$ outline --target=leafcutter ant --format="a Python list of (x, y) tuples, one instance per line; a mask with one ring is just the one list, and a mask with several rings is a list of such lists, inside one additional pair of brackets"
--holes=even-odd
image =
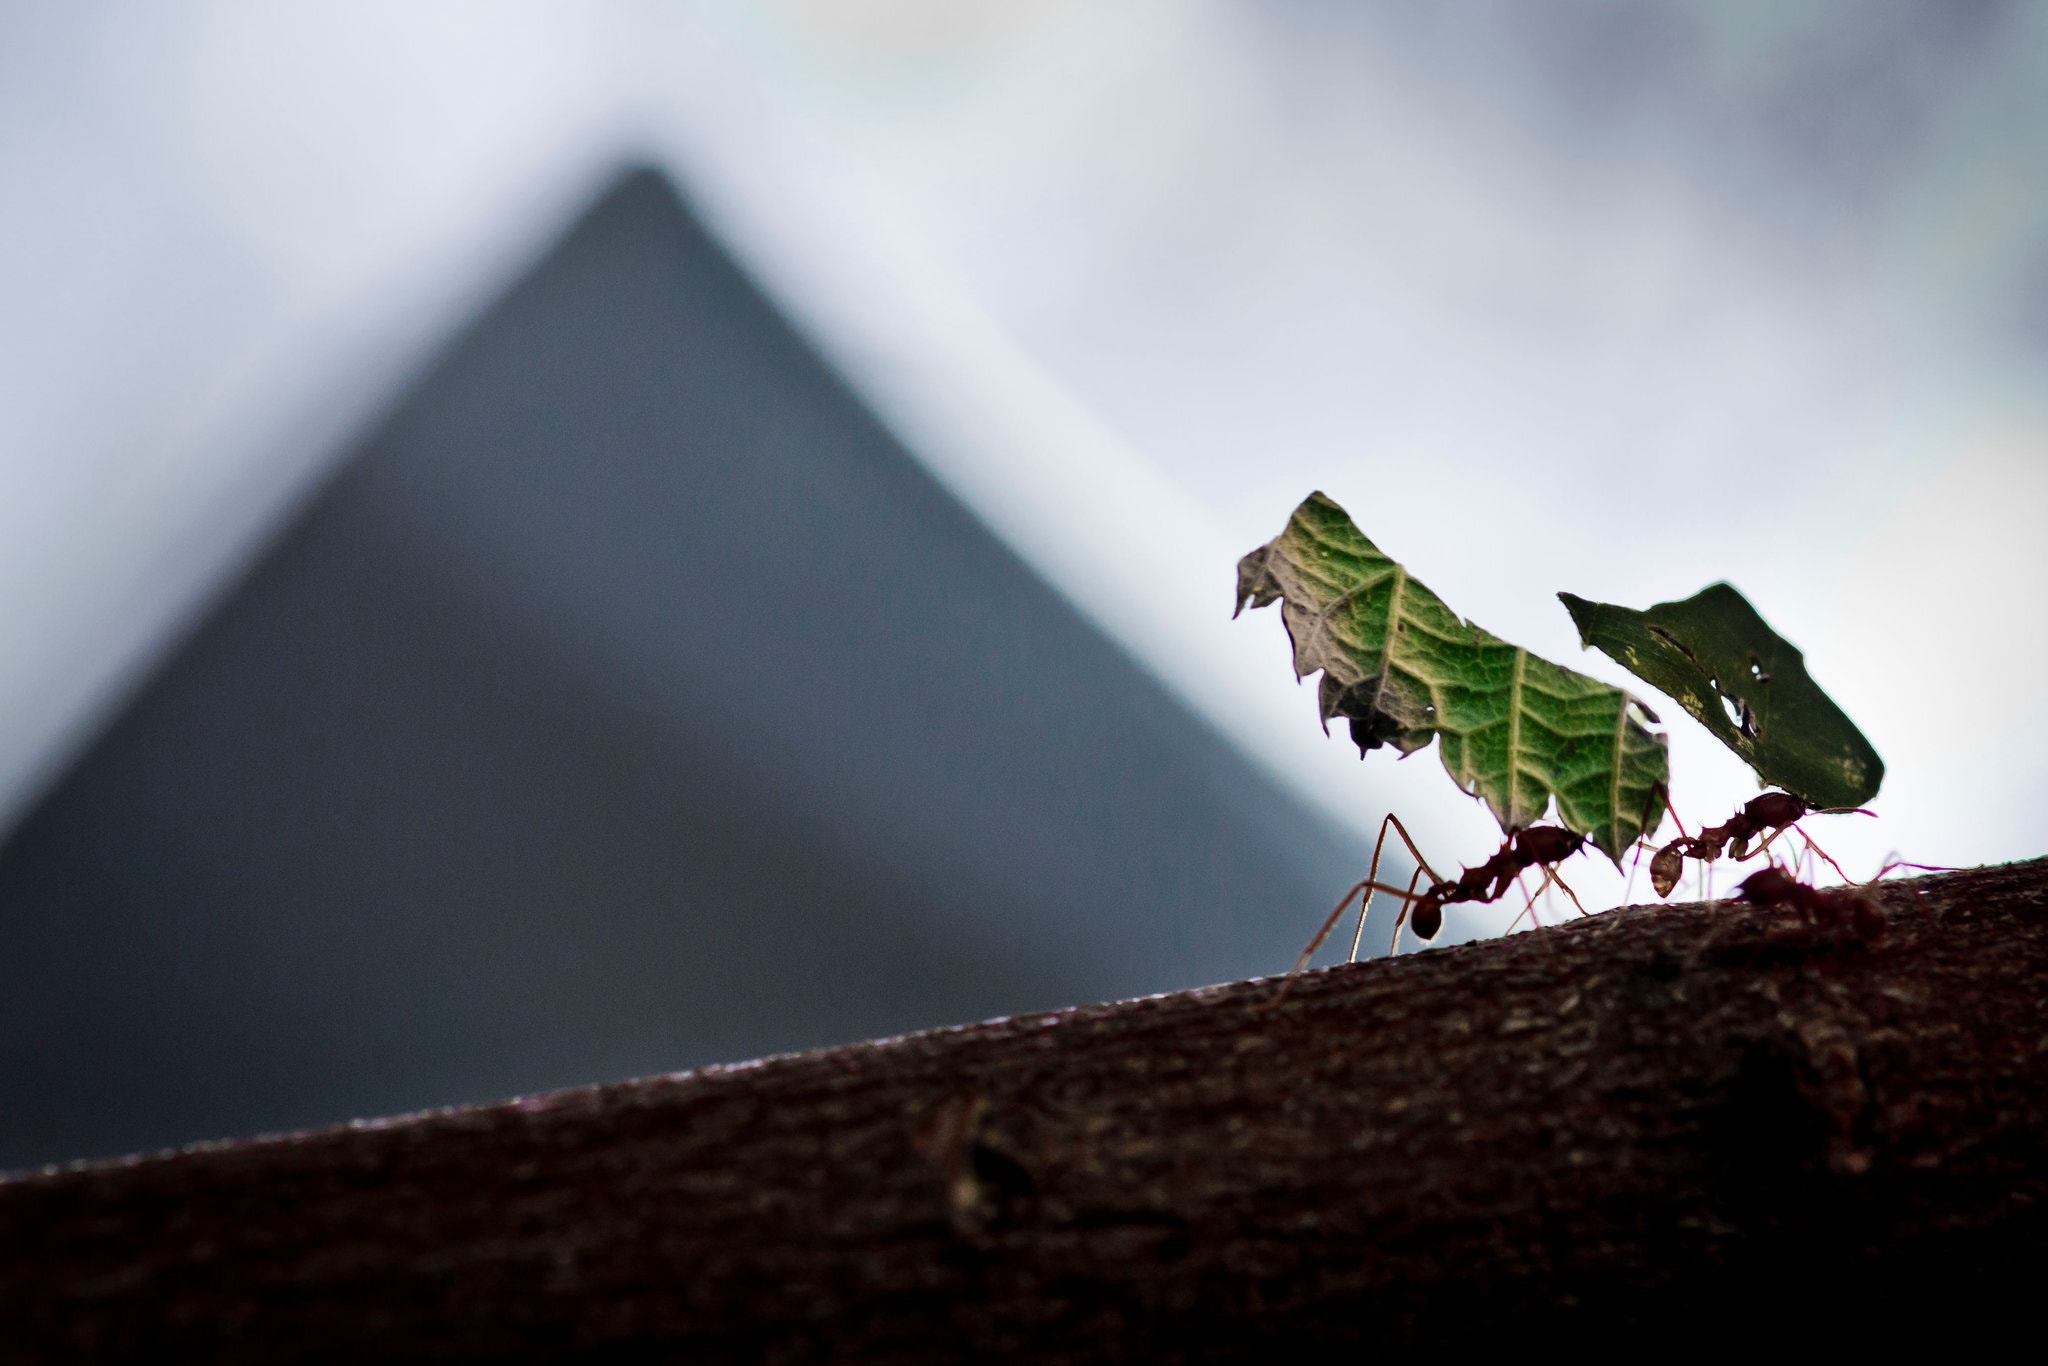
[(1457, 879), (1439, 880), (1413, 904), (1410, 927), (1420, 939), (1432, 940), (1441, 928), (1443, 905), (1454, 902), (1491, 902), (1500, 899), (1522, 873), (1533, 867), (1544, 867), (1546, 877), (1564, 887), (1552, 865), (1579, 852), (1585, 845), (1584, 837), (1561, 826), (1534, 826), (1512, 833), (1497, 853), (1481, 864), (1465, 870)]
[[(1680, 878), (1685, 857), (1711, 863), (1722, 857), (1724, 849), (1738, 861), (1767, 851), (1777, 837), (1815, 809), (1805, 800), (1788, 792), (1772, 791), (1750, 800), (1723, 825), (1702, 828), (1698, 835), (1685, 835), (1682, 824), (1680, 837), (1658, 850), (1651, 860), (1651, 882), (1659, 897), (1668, 897)], [(1840, 866), (1800, 830), (1800, 837), (1814, 854), (1841, 872)], [(1763, 842), (1751, 852), (1749, 842), (1763, 835)]]
[[(1344, 894), (1289, 972), (1299, 972), (1326, 940), (1354, 898), (1363, 894), (1350, 956), (1355, 961), (1372, 893), (1379, 892), (1398, 897), (1403, 904), (1394, 929), (1395, 943), (1405, 922), (1420, 939), (1431, 940), (1440, 932), (1445, 904), (1498, 901), (1528, 869), (1542, 867), (1546, 884), (1554, 881), (1585, 914), (1573, 890), (1557, 875), (1554, 865), (1584, 849), (1585, 837), (1559, 826), (1531, 826), (1512, 832), (1493, 856), (1453, 878), (1439, 877), (1429, 865), (1398, 818), (1390, 813), (1382, 823), (1367, 877)], [(1406, 889), (1376, 881), (1388, 828), (1398, 834), (1418, 866)], [(1416, 888), (1425, 873), (1430, 878), (1430, 886), (1418, 895)]]
[(1875, 899), (1861, 886), (1817, 888), (1798, 880), (1793, 874), (1774, 862), (1746, 878), (1738, 887), (1737, 899), (1759, 906), (1795, 909), (1811, 926), (1832, 929), (1850, 925), (1861, 939), (1874, 940), (1882, 936), (1885, 922)]

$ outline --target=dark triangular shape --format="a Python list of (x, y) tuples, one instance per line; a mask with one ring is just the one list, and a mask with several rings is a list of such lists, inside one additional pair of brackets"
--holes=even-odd
[(654, 174), (622, 180), (552, 255), (458, 342), (12, 837), (0, 858), (0, 1166), (337, 1120), (1243, 975), (1283, 967), (1357, 851), (1301, 814), (1042, 584), (916, 465), (765, 302)]

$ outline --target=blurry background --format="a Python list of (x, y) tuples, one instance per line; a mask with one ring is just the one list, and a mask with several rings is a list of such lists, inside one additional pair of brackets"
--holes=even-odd
[[(1427, 754), (1359, 763), (1292, 681), (1276, 612), (1229, 621), (1233, 564), (1319, 486), (1464, 615), (1561, 663), (1626, 682), (1577, 643), (1555, 590), (1643, 606), (1729, 578), (1793, 641), (1889, 764), (1878, 814), (1811, 827), (1860, 876), (1888, 854), (1954, 865), (2041, 854), (2048, 728), (2048, 9), (2026, 3), (1168, 0), (878, 0), (296, 5), (0, 5), (0, 902), (0, 1168), (466, 1100), (1283, 969), (1395, 808), (1443, 864), (1483, 858), (1499, 833)], [(1755, 790), (1746, 769), (1667, 707), (1679, 811), (1713, 821)], [(1610, 906), (1626, 879), (1581, 863), (1573, 883)], [(1514, 908), (1453, 919), (1449, 939), (1497, 930)]]

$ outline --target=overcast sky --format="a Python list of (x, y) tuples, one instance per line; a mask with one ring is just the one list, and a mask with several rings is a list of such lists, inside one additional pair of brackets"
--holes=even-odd
[[(1580, 654), (1555, 590), (1644, 606), (1730, 578), (1794, 641), (1890, 765), (1877, 821), (1839, 819), (1815, 831), (1864, 874), (1891, 848), (1936, 864), (2041, 854), (2048, 793), (2048, 384), (2048, 8), (2023, 4), (1510, 2), (1371, 5), (1170, 0), (789, 0), (688, 4), (254, 3), (0, 6), (0, 800), (18, 809), (195, 606), (452, 328), (517, 271), (624, 160), (667, 164), (747, 264), (967, 503), (1205, 716), (1315, 802), (1363, 828), (1391, 806), (1413, 817), (1444, 862), (1477, 861), (1499, 836), (1428, 755), (1361, 766), (1314, 726), (1312, 693), (1293, 687), (1274, 616), (1228, 622), (1232, 564), (1319, 486), (1461, 613), (1564, 664), (1624, 682), (1604, 658)], [(1680, 810), (1706, 821), (1755, 790), (1744, 768), (1669, 708)]]

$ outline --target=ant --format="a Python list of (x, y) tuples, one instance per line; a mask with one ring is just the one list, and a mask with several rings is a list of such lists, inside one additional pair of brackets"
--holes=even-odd
[[(1422, 941), (1432, 940), (1441, 930), (1444, 906), (1454, 903), (1499, 901), (1532, 867), (1543, 870), (1544, 881), (1528, 897), (1527, 914), (1538, 894), (1554, 881), (1584, 916), (1585, 907), (1554, 866), (1585, 849), (1586, 837), (1560, 826), (1530, 826), (1512, 832), (1493, 856), (1453, 878), (1443, 878), (1432, 869), (1397, 816), (1390, 814), (1383, 820), (1367, 876), (1342, 896), (1287, 974), (1290, 978), (1303, 970), (1346, 912), (1353, 898), (1363, 894), (1349, 957), (1355, 961), (1373, 893), (1399, 897), (1403, 907), (1395, 922), (1393, 950), (1404, 922)], [(1882, 915), (1866, 884), (1856, 884), (1795, 823), (1815, 809), (1803, 798), (1776, 790), (1752, 799), (1724, 824), (1681, 837), (1659, 850), (1652, 862), (1652, 879), (1660, 896), (1668, 896), (1677, 881), (1685, 856), (1713, 862), (1726, 850), (1739, 860), (1765, 853), (1786, 828), (1793, 829), (1809, 851), (1835, 869), (1849, 885), (1825, 888), (1810, 886), (1774, 861), (1740, 883), (1736, 898), (1755, 905), (1793, 908), (1815, 926), (1852, 926), (1860, 938), (1875, 940), (1885, 931)], [(1399, 835), (1417, 867), (1405, 888), (1377, 881), (1388, 829)], [(1873, 883), (1898, 866), (1948, 872), (1940, 867), (1893, 860), (1880, 869)], [(1419, 894), (1416, 889), (1426, 874), (1430, 884)], [(1761, 835), (1764, 840), (1752, 851), (1747, 846)]]
[[(1559, 826), (1532, 826), (1512, 832), (1493, 856), (1453, 878), (1440, 878), (1428, 864), (1398, 818), (1390, 813), (1383, 821), (1367, 877), (1344, 894), (1288, 974), (1299, 973), (1331, 933), (1354, 897), (1363, 894), (1350, 957), (1355, 960), (1372, 894), (1377, 891), (1401, 898), (1403, 905), (1394, 928), (1395, 943), (1405, 922), (1420, 939), (1431, 940), (1441, 931), (1444, 904), (1460, 902), (1488, 903), (1499, 900), (1529, 868), (1542, 867), (1546, 886), (1553, 881), (1569, 895), (1582, 914), (1586, 912), (1573, 891), (1555, 871), (1555, 864), (1583, 850), (1585, 837)], [(1398, 833), (1418, 866), (1406, 889), (1377, 882), (1377, 872), (1389, 827)], [(1419, 896), (1415, 889), (1425, 873), (1432, 884)]]
[[(1585, 837), (1558, 826), (1535, 826), (1513, 832), (1495, 855), (1452, 880), (1439, 880), (1414, 903), (1410, 927), (1421, 940), (1433, 939), (1442, 926), (1442, 905), (1453, 902), (1491, 902), (1500, 899), (1522, 873), (1533, 867), (1544, 867), (1546, 877), (1565, 887), (1552, 865), (1583, 850)], [(1576, 904), (1576, 895), (1564, 887)]]
[[(1709, 863), (1720, 859), (1725, 848), (1737, 861), (1766, 852), (1779, 835), (1816, 809), (1804, 799), (1787, 792), (1773, 790), (1751, 800), (1723, 825), (1702, 828), (1698, 835), (1686, 835), (1680, 825), (1681, 836), (1658, 850), (1651, 860), (1651, 882), (1659, 897), (1668, 897), (1678, 882), (1687, 856)], [(1842, 873), (1840, 867), (1800, 830), (1800, 836), (1814, 853)], [(1755, 851), (1748, 850), (1748, 843), (1762, 834), (1765, 838)]]
[(1792, 873), (1774, 863), (1750, 875), (1738, 886), (1737, 899), (1759, 906), (1790, 908), (1800, 913), (1812, 926), (1834, 928), (1849, 924), (1860, 938), (1874, 941), (1884, 933), (1884, 918), (1874, 898), (1861, 886), (1817, 888), (1798, 880)]

